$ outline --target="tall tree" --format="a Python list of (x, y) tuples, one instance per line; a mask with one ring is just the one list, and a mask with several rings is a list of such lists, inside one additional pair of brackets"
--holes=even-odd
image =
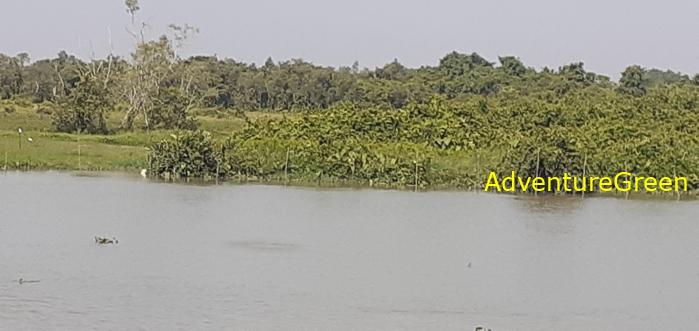
[(638, 65), (633, 65), (626, 68), (622, 74), (619, 83), (618, 92), (635, 96), (640, 96), (646, 94), (645, 79), (646, 70)]

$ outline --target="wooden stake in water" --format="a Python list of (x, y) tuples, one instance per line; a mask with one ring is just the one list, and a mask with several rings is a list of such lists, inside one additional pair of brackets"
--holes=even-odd
[[(625, 194), (625, 199), (628, 200), (629, 196), (629, 191), (631, 190), (626, 190), (624, 196)], [(631, 176), (627, 175), (626, 174), (626, 179), (630, 181), (631, 180)], [(624, 168), (627, 169), (628, 169), (627, 164), (626, 166), (626, 162)]]
[(82, 171), (81, 160), (81, 146), (79, 141), (79, 137), (78, 140), (78, 151), (79, 167), (79, 171)]
[(284, 171), (285, 175), (285, 181), (288, 182), (288, 171), (289, 153), (290, 153), (289, 149), (287, 149), (286, 156)]
[(419, 170), (418, 165), (419, 165), (418, 161), (419, 155), (417, 151), (416, 150), (415, 163), (415, 185), (414, 190), (417, 191), (418, 189), (418, 183), (419, 177), (418, 172)]
[[(586, 154), (584, 158), (583, 171), (582, 179), (583, 181), (583, 185), (585, 184), (586, 168), (586, 164), (587, 156)], [(583, 189), (582, 194), (582, 198), (586, 197), (585, 196), (585, 189)], [(586, 186), (582, 186), (585, 188), (586, 188)]]
[[(675, 189), (677, 193), (677, 201), (680, 201), (681, 199), (681, 194), (679, 189), (680, 188), (676, 186)], [(676, 169), (673, 169), (673, 178), (677, 178), (676, 173)]]
[[(540, 155), (540, 149), (538, 149), (537, 152), (537, 156), (536, 173), (535, 177), (539, 177), (539, 173)], [(538, 191), (534, 190), (535, 196), (537, 196), (537, 192)]]

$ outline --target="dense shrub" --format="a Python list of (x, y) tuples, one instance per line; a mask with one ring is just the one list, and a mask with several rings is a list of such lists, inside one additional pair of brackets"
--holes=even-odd
[(107, 113), (112, 110), (112, 103), (110, 99), (110, 93), (107, 86), (93, 76), (85, 74), (81, 76), (80, 81), (70, 94), (62, 97), (58, 101), (53, 114), (53, 124), (56, 130), (60, 132), (71, 132), (97, 134), (104, 134), (109, 132), (106, 117)]
[(219, 164), (218, 156), (212, 139), (209, 133), (201, 131), (193, 131), (171, 135), (172, 139), (162, 141), (152, 146), (149, 161), (151, 173), (161, 176), (176, 178), (192, 178), (213, 177), (217, 175), (217, 171)]
[[(697, 174), (699, 170), (699, 91), (695, 86), (653, 88), (644, 96), (632, 97), (592, 86), (561, 97), (482, 98), (478, 96), (457, 102), (437, 98), (426, 104), (412, 104), (400, 109), (389, 110), (379, 107), (361, 107), (350, 104), (342, 104), (323, 111), (312, 111), (296, 117), (261, 121), (248, 121), (246, 126), (223, 144), (220, 152), (225, 175), (243, 178), (321, 178), (376, 183), (392, 186), (414, 185), (416, 172), (419, 186), (451, 185), (460, 186), (477, 185), (485, 179), (484, 170), (507, 174), (514, 170), (523, 176), (560, 176), (565, 172), (574, 175), (610, 175), (620, 171), (627, 171), (643, 176), (688, 176), (691, 188), (699, 188)], [(462, 156), (464, 166), (445, 165), (444, 160)], [(474, 155), (485, 155), (474, 160), (465, 160)]]

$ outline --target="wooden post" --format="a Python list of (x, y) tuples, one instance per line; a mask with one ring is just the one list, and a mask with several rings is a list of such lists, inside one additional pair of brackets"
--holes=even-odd
[(583, 183), (583, 187), (586, 189), (583, 189), (582, 193), (582, 197), (584, 200), (585, 195), (585, 191), (587, 188), (586, 183), (585, 185), (586, 167), (587, 154), (585, 154), (583, 168), (583, 173), (582, 177)]
[[(536, 171), (535, 178), (539, 176), (539, 172), (540, 158), (540, 149), (541, 148), (537, 149), (537, 158)], [(535, 196), (538, 196), (538, 192), (535, 190), (534, 189)], [(514, 184), (513, 185), (514, 187)]]
[(288, 184), (289, 177), (288, 179), (288, 169), (289, 155), (290, 151), (287, 147), (286, 155), (284, 171), (285, 175), (285, 180)]
[[(480, 176), (480, 172), (481, 170), (480, 165), (480, 161), (479, 157), (478, 150), (476, 150), (476, 169), (474, 172), (475, 175)], [(474, 186), (474, 192), (476, 192), (480, 191), (480, 184), (477, 179), (473, 184)]]
[(419, 168), (418, 159), (419, 155), (417, 151), (416, 150), (415, 163), (415, 184), (414, 191), (417, 192), (418, 188), (419, 174), (418, 176)]
[(79, 139), (79, 136), (77, 141), (78, 143), (78, 151), (79, 167), (79, 171), (82, 171), (81, 160), (81, 147)]
[[(630, 189), (625, 192), (625, 200), (628, 200), (629, 196), (629, 193)], [(624, 170), (628, 169), (627, 165), (625, 162)], [(626, 176), (628, 181), (632, 179), (628, 176)]]
[[(680, 201), (681, 199), (681, 194), (679, 189), (680, 188), (676, 186), (675, 188), (677, 193), (677, 201)], [(676, 170), (674, 167), (673, 169), (673, 178), (677, 178), (676, 174)]]

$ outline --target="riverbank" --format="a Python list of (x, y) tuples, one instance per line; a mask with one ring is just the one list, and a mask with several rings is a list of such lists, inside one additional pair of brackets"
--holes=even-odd
[[(138, 171), (149, 166), (148, 157), (150, 148), (156, 143), (170, 138), (176, 131), (167, 130), (122, 132), (118, 131), (108, 135), (95, 135), (60, 133), (53, 131), (51, 115), (43, 112), (44, 106), (28, 104), (24, 106), (2, 101), (0, 109), (13, 108), (12, 112), (0, 112), (0, 169), (29, 171), (36, 170), (109, 171)], [(434, 167), (451, 174), (432, 185), (418, 184), (418, 189), (445, 188), (472, 189), (480, 186), (478, 173), (487, 171), (484, 161), (489, 157), (465, 151), (440, 151), (429, 156)], [(412, 171), (403, 183), (378, 180), (349, 180), (311, 173), (288, 172), (259, 175), (243, 174), (230, 176), (232, 181), (309, 184), (363, 186), (381, 188), (415, 188)], [(215, 144), (221, 144), (243, 130), (248, 119), (262, 124), (268, 119), (295, 118), (299, 114), (279, 113), (247, 112), (243, 114), (221, 114), (207, 109), (197, 111), (200, 129), (209, 133)], [(112, 112), (108, 116), (109, 127), (118, 127), (123, 114), (119, 112)], [(289, 168), (296, 167), (293, 163), (297, 157), (293, 152), (286, 155)], [(393, 150), (393, 144), (388, 144), (378, 149)], [(268, 146), (252, 146), (252, 153)], [(418, 162), (424, 162), (427, 155), (418, 155)]]
[[(51, 170), (122, 171), (137, 170), (147, 167), (148, 147), (170, 136), (175, 131), (152, 131), (136, 130), (132, 132), (117, 132), (107, 135), (93, 135), (60, 133), (53, 131), (51, 115), (42, 111), (45, 105), (19, 104), (0, 100), (0, 169), (17, 170)], [(245, 118), (231, 116), (220, 117), (199, 115), (198, 118), (201, 128), (210, 132), (219, 139), (224, 139), (234, 132), (241, 129), (245, 123)], [(112, 112), (108, 119), (111, 127), (118, 127), (123, 114), (119, 112)], [(248, 118), (259, 119), (279, 117), (281, 115), (249, 112), (245, 114)], [(3, 111), (12, 108), (11, 112)], [(18, 133), (22, 128), (22, 135)]]
[[(221, 114), (211, 110), (199, 110), (197, 118), (201, 129), (209, 133), (215, 145), (220, 146), (232, 139), (236, 151), (228, 150), (225, 162), (229, 167), (225, 172), (226, 181), (242, 183), (261, 183), (306, 186), (359, 187), (408, 190), (462, 190), (479, 191), (484, 187), (488, 173), (498, 166), (500, 150), (453, 148), (447, 149), (410, 141), (372, 138), (360, 142), (353, 138), (326, 142), (315, 138), (323, 136), (313, 131), (324, 131), (305, 124), (324, 124), (319, 116), (302, 117), (298, 114), (249, 112), (244, 114)], [(58, 133), (53, 131), (50, 115), (40, 111), (43, 106), (29, 104), (25, 106), (13, 106), (13, 112), (0, 112), (0, 170), (37, 170), (102, 171), (139, 173), (141, 169), (149, 168), (149, 149), (156, 143), (171, 139), (175, 131), (149, 131), (117, 132), (107, 135), (93, 135)], [(109, 117), (110, 127), (117, 127), (123, 114), (114, 111)], [(676, 200), (676, 194), (640, 194), (647, 197)], [(292, 122), (278, 121), (269, 126), (263, 126), (268, 120), (287, 118)], [(300, 127), (310, 127), (302, 132), (291, 131)], [(339, 121), (337, 111), (329, 121)], [(247, 126), (246, 118), (254, 121), (253, 127)], [(682, 196), (697, 197), (697, 191)], [(214, 183), (217, 176), (208, 175)], [(284, 134), (290, 135), (290, 139), (284, 139)], [(361, 124), (369, 121), (361, 118)], [(273, 137), (281, 132), (280, 138)], [(350, 129), (332, 131), (344, 132)]]

